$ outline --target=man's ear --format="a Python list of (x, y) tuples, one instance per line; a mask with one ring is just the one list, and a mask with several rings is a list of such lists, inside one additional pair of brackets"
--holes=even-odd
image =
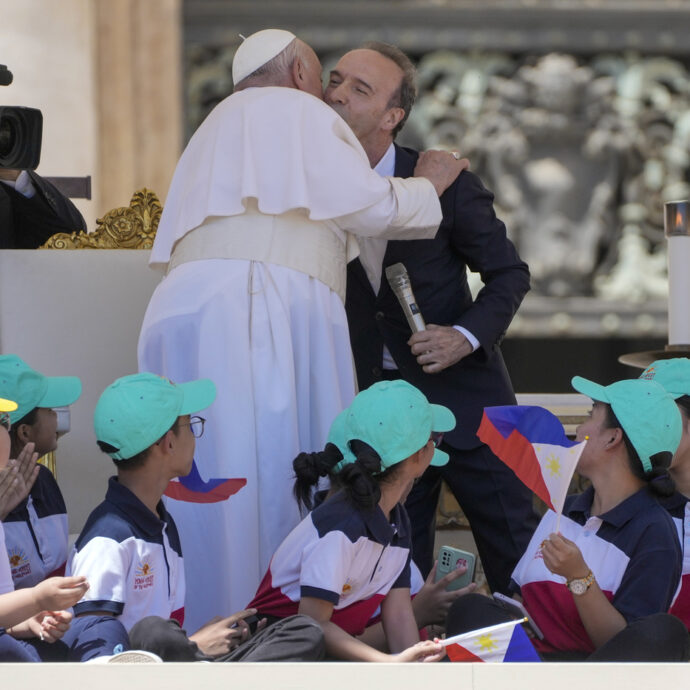
[(305, 67), (300, 57), (301, 56), (296, 56), (293, 62), (292, 67), (292, 77), (296, 87), (298, 90), (302, 90), (305, 82), (304, 77), (305, 71)]
[(402, 120), (404, 119), (405, 113), (404, 109), (399, 107), (392, 107), (387, 110), (383, 119), (382, 128), (387, 131), (391, 131), (395, 129)]

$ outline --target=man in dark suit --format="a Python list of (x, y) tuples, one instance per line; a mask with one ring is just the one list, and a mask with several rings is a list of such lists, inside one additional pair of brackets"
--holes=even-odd
[[(476, 175), (465, 170), (441, 197), (443, 221), (434, 240), (402, 241), (361, 240), (361, 256), (348, 266), (347, 313), (360, 390), (381, 379), (404, 378), (422, 390), (432, 402), (449, 406), (458, 418), (455, 430), (444, 435), (444, 448), (452, 458), (445, 468), (430, 468), (413, 488), (406, 505), (412, 522), (414, 559), (425, 576), (432, 567), (436, 509), (442, 478), (446, 480), (469, 520), (491, 591), (506, 591), (513, 568), (526, 547), (538, 520), (532, 508), (532, 495), (475, 435), (484, 406), (515, 404), (515, 395), (498, 345), (529, 287), (529, 271), (506, 236), (505, 225), (494, 216), (493, 197)], [(344, 55), (330, 75), (324, 99), (346, 120), (360, 140), (373, 167), (382, 175), (411, 176), (419, 153), (392, 144), (395, 137), (407, 118), (416, 94), (414, 66), (400, 50), (386, 44), (372, 43)], [(420, 311), (427, 324), (426, 330), (412, 335), (403, 312), (385, 277), (385, 268), (400, 261), (406, 266)], [(484, 285), (474, 301), (467, 283), (466, 267), (481, 274)]]
[(0, 249), (33, 249), (41, 246), (54, 234), (64, 232), (86, 231), (86, 223), (75, 205), (53, 185), (32, 170), (0, 169)]

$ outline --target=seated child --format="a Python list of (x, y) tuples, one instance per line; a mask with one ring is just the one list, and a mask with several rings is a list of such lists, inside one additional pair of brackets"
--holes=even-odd
[[(68, 551), (68, 523), (65, 502), (54, 476), (47, 467), (40, 465), (37, 477), (27, 498), (20, 503), (3, 519), (7, 549), (11, 565), (15, 588), (35, 585), (51, 575), (63, 575)], [(76, 377), (48, 377), (34, 370), (16, 355), (0, 355), (0, 394), (17, 402), (19, 408), (10, 414), (11, 457), (17, 458), (28, 443), (33, 443), (35, 452), (41, 457), (57, 448), (57, 415), (52, 408), (70, 405), (78, 399), (81, 393), (81, 381)]]
[(323, 637), (319, 627), (305, 616), (295, 617), (281, 625), (259, 630), (252, 636), (244, 620), (256, 612), (247, 610), (219, 620), (214, 619), (188, 638), (181, 628), (184, 617), (185, 582), (181, 547), (176, 526), (161, 499), (170, 480), (188, 474), (192, 467), (196, 438), (202, 434), (205, 420), (193, 414), (209, 406), (217, 395), (214, 384), (207, 379), (177, 384), (149, 372), (119, 378), (102, 393), (94, 412), (94, 426), (99, 447), (113, 459), (118, 475), (110, 479), (105, 499), (90, 515), (69, 558), (67, 571), (71, 574), (87, 576), (92, 586), (87, 596), (74, 607), (76, 616), (106, 614), (117, 617), (129, 632), (133, 647), (155, 653), (165, 661), (217, 660), (222, 661), (312, 661), (323, 656)]
[[(532, 641), (543, 658), (557, 660), (640, 661), (677, 661), (686, 654), (687, 636), (680, 621), (666, 614), (680, 580), (681, 557), (677, 534), (671, 518), (656, 499), (670, 495), (674, 490), (668, 469), (681, 437), (681, 417), (673, 400), (659, 384), (645, 380), (623, 380), (605, 387), (576, 376), (572, 387), (594, 400), (589, 418), (577, 428), (576, 440), (587, 441), (577, 465), (578, 474), (591, 480), (591, 487), (581, 494), (567, 497), (557, 533), (555, 512), (547, 511), (512, 575), (513, 584), (529, 614), (544, 634), (544, 639)], [(499, 622), (503, 613), (496, 613), (492, 601), (473, 594), (453, 605), (447, 622), (447, 634), (457, 634)], [(641, 623), (652, 633), (640, 635), (638, 629)]]
[[(15, 588), (31, 587), (54, 575), (64, 575), (68, 546), (68, 526), (66, 508), (62, 494), (52, 472), (41, 465), (28, 495), (11, 510), (3, 520), (7, 555)], [(41, 456), (57, 448), (57, 416), (52, 407), (66, 406), (75, 402), (81, 393), (81, 381), (76, 377), (48, 377), (33, 369), (16, 355), (0, 355), (0, 394), (17, 402), (17, 408), (10, 413), (9, 437), (11, 444), (11, 455), (16, 458), (32, 448)], [(80, 621), (73, 621), (59, 643), (39, 649), (42, 660), (59, 660), (82, 661), (128, 649), (128, 639), (123, 627), (110, 617), (106, 619), (91, 618)]]
[[(52, 658), (47, 650), (63, 638), (70, 625), (72, 614), (65, 610), (78, 601), (88, 588), (85, 577), (52, 577), (32, 587), (15, 590), (11, 574), (9, 560), (3, 557), (0, 562), (0, 662), (17, 661), (42, 661), (45, 657)], [(10, 413), (17, 409), (17, 403), (0, 397), (0, 470), (9, 462), (10, 448)], [(0, 522), (0, 554), (5, 551), (4, 530)]]
[[(434, 434), (454, 428), (455, 418), (448, 408), (430, 404), (422, 393), (405, 381), (379, 382), (358, 394), (346, 412), (342, 440), (344, 454), (332, 442), (320, 453), (302, 454), (293, 462), (296, 474), (295, 493), (298, 500), (310, 499), (312, 488), (320, 476), (331, 476), (338, 491), (310, 512), (277, 549), (251, 605), (274, 621), (299, 612), (318, 620), (324, 631), (327, 655), (336, 659), (383, 662), (436, 661), (443, 656), (442, 646), (432, 641), (421, 642), (410, 599), (410, 523), (401, 501), (412, 483), (430, 464), (441, 466), (448, 462), (448, 455), (435, 447)], [(379, 606), (388, 654), (358, 639)]]
[[(436, 562), (425, 581), (415, 562), (410, 559), (410, 590), (413, 611), (422, 639), (428, 639), (427, 626), (443, 626), (450, 608), (456, 599), (474, 591), (477, 587), (474, 582), (460, 589), (446, 590), (447, 586), (466, 572), (466, 567), (460, 566), (437, 581), (435, 579), (437, 564)], [(318, 487), (320, 477), (314, 476), (312, 487), (307, 479), (299, 484), (299, 493), (295, 497), (301, 509), (310, 509), (316, 507), (339, 490), (337, 472), (333, 470), (327, 472), (330, 485), (329, 489), (313, 492), (313, 488)], [(348, 409), (344, 409), (334, 420), (330, 428), (327, 443), (335, 446), (346, 462), (355, 460), (344, 438)], [(369, 645), (383, 651), (387, 651), (385, 634), (380, 619), (380, 605), (367, 623), (364, 632), (357, 637)], [(298, 465), (309, 460), (309, 454), (300, 454), (294, 462)], [(405, 495), (400, 499), (403, 506), (406, 499)]]

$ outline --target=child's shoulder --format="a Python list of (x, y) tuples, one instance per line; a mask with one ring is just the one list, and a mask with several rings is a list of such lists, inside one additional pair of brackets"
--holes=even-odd
[(366, 520), (363, 514), (350, 503), (342, 492), (332, 496), (312, 511), (312, 521), (320, 537), (329, 532), (342, 532), (350, 541), (355, 542), (366, 533)]
[(79, 550), (92, 540), (99, 538), (107, 539), (119, 543), (137, 536), (136, 526), (128, 519), (125, 513), (119, 510), (109, 501), (104, 501), (93, 510), (88, 519), (75, 544), (76, 549)]

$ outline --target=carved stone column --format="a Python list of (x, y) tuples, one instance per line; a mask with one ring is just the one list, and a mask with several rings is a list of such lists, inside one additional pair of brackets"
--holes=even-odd
[(181, 17), (180, 0), (96, 0), (96, 38), (98, 138), (99, 160), (95, 183), (99, 189), (100, 206), (99, 213), (126, 203), (135, 189), (146, 186), (155, 191), (163, 201), (181, 150), (182, 113), (181, 102)]

